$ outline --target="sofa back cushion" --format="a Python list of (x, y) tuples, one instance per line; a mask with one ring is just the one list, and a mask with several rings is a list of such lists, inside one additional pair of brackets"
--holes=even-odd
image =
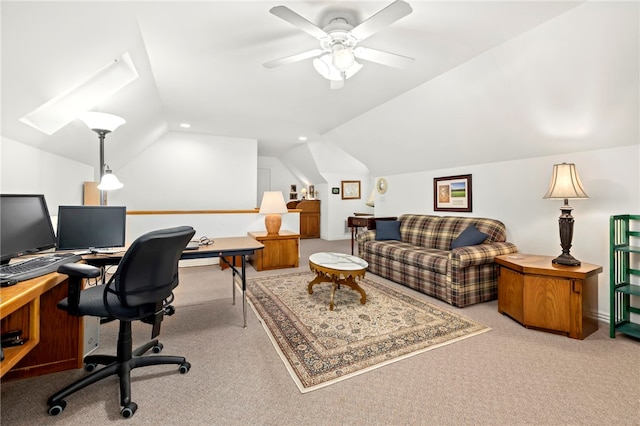
[(480, 231), (488, 235), (488, 237), (483, 244), (506, 241), (506, 229), (503, 223), (495, 219), (468, 217), (421, 215), (415, 215), (409, 214), (400, 216), (400, 232), (402, 237), (402, 241), (418, 246), (442, 250), (450, 250), (451, 242), (470, 225), (474, 225)]
[(426, 215), (406, 214), (399, 217), (400, 225), (400, 232), (402, 239), (402, 241), (416, 246), (431, 248), (432, 238), (433, 233), (440, 216)]

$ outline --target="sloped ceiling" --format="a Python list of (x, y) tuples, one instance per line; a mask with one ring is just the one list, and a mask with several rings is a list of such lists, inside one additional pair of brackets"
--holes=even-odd
[[(290, 1), (282, 3), (267, 1), (125, 2), (22, 2), (2, 1), (2, 136), (97, 167), (97, 136), (76, 120), (49, 137), (21, 123), (18, 119), (124, 52), (130, 53), (141, 77), (93, 109), (123, 116), (128, 123), (107, 137), (107, 161), (115, 172), (170, 130), (254, 139), (258, 141), (258, 155), (280, 156), (295, 148), (302, 134), (312, 142), (330, 142), (354, 156), (375, 174), (484, 160), (479, 151), (505, 153), (501, 158), (513, 157), (518, 143), (527, 148), (518, 155), (542, 155), (557, 148), (551, 141), (537, 147), (538, 139), (532, 129), (541, 129), (539, 114), (549, 114), (548, 102), (561, 106), (566, 82), (571, 101), (584, 87), (594, 91), (587, 104), (597, 104), (594, 115), (606, 111), (612, 127), (628, 123), (627, 105), (637, 105), (638, 45), (638, 3), (526, 1), (499, 2), (409, 1), (414, 12), (369, 38), (364, 45), (416, 58), (413, 65), (405, 71), (369, 63), (340, 90), (332, 90), (308, 61), (266, 70), (261, 63), (317, 47), (317, 40), (269, 13), (271, 6), (285, 4), (319, 26), (344, 8), (356, 25), (391, 2)], [(582, 147), (586, 149), (609, 143), (604, 132)], [(621, 87), (637, 88), (627, 97), (621, 94)], [(572, 52), (576, 44), (582, 51), (565, 58), (567, 49)], [(188, 131), (179, 127), (182, 121), (192, 124)], [(587, 61), (591, 49), (600, 56)], [(416, 152), (409, 159), (405, 151)], [(563, 65), (554, 68), (553, 60)]]

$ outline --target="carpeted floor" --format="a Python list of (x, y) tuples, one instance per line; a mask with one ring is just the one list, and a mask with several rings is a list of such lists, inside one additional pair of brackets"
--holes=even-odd
[[(132, 419), (123, 419), (119, 414), (117, 381), (110, 379), (69, 397), (67, 409), (57, 418), (46, 415), (46, 397), (86, 372), (75, 370), (1, 384), (1, 424), (9, 426), (53, 425), (108, 425), (117, 423), (135, 426), (161, 425), (484, 425), (637, 425), (640, 402), (640, 341), (621, 335), (614, 339), (609, 338), (607, 324), (601, 323), (598, 331), (582, 341), (525, 328), (497, 312), (497, 300), (458, 309), (378, 277), (381, 282), (490, 327), (490, 332), (405, 359), (312, 392), (300, 393), (255, 315), (249, 308), (247, 328), (243, 328), (241, 303), (231, 304), (231, 273), (216, 266), (181, 268), (180, 284), (176, 290), (176, 314), (164, 320), (160, 337), (166, 354), (185, 355), (192, 365), (191, 371), (183, 376), (172, 365), (133, 370), (132, 398), (140, 407)], [(309, 254), (319, 251), (350, 252), (350, 241), (301, 240), (300, 268), (258, 272), (249, 267), (249, 277), (265, 277), (309, 270), (307, 261)], [(101, 327), (99, 352), (113, 353), (117, 324), (111, 323)], [(139, 343), (150, 337), (149, 325), (141, 324), (134, 329), (134, 342)]]
[(335, 310), (329, 310), (331, 283), (315, 285), (313, 294), (308, 294), (307, 285), (316, 276), (310, 272), (251, 279), (248, 284), (248, 296), (252, 306), (263, 324), (274, 346), (301, 392), (308, 392), (420, 353), (462, 340), (490, 330), (486, 327), (461, 315), (429, 303), (408, 293), (394, 289), (372, 278), (360, 279), (359, 284), (366, 293), (366, 304), (360, 304), (360, 294), (345, 286), (335, 292)]

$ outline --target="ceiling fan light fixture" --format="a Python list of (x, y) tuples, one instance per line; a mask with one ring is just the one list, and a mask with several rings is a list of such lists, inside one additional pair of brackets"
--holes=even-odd
[(353, 66), (355, 62), (355, 58), (352, 49), (345, 46), (341, 43), (335, 43), (332, 47), (332, 63), (334, 67), (340, 71), (347, 71)]
[(332, 81), (342, 81), (343, 77), (342, 73), (344, 72), (344, 79), (348, 79), (357, 73), (364, 65), (354, 61), (350, 68), (343, 71), (341, 71), (334, 66), (332, 62), (332, 56), (329, 52), (325, 54), (313, 60), (313, 65), (317, 72), (325, 78)]

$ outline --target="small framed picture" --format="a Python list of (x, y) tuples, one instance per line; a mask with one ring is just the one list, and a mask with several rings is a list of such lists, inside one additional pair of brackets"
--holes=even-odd
[(472, 212), (472, 174), (463, 175), (434, 178), (434, 211), (467, 212)]
[(360, 188), (360, 181), (341, 181), (342, 191), (342, 200), (349, 199), (361, 199)]
[(297, 186), (296, 184), (292, 184), (290, 187), (290, 192), (293, 193), (297, 192)]
[(340, 194), (340, 188), (338, 187), (333, 187), (332, 190), (332, 194)]

